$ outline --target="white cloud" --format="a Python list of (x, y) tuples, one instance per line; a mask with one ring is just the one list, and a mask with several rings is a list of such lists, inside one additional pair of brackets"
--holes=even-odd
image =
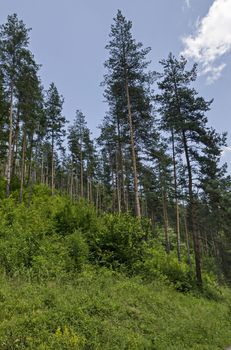
[(226, 147), (225, 146), (222, 152), (222, 155), (223, 157), (231, 153), (231, 147), (229, 146)]
[(191, 58), (201, 64), (202, 68), (202, 74), (206, 74), (208, 83), (212, 83), (220, 77), (226, 65), (224, 62), (218, 63), (219, 59), (231, 51), (231, 0), (214, 0), (206, 16), (197, 21), (196, 33), (182, 39), (185, 47), (182, 53), (185, 57)]

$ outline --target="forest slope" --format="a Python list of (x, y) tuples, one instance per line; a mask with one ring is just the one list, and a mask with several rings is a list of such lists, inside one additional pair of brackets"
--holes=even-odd
[(176, 249), (173, 244), (171, 253), (167, 255), (162, 244), (161, 228), (151, 229), (148, 221), (135, 218), (127, 214), (96, 213), (94, 207), (84, 202), (74, 203), (67, 197), (58, 194), (51, 196), (50, 190), (43, 186), (34, 186), (33, 193), (29, 190), (24, 193), (23, 203), (19, 203), (19, 195), (17, 191), (0, 203), (0, 262), (1, 266), (0, 279), (0, 350), (19, 349), (58, 349), (62, 350), (69, 349), (127, 349), (212, 350), (225, 349), (231, 342), (230, 318), (231, 314), (231, 293), (228, 288), (219, 286), (214, 276), (204, 267), (203, 274), (204, 286), (202, 291), (197, 288), (194, 276), (186, 262), (188, 257), (183, 256), (183, 261), (178, 264)]

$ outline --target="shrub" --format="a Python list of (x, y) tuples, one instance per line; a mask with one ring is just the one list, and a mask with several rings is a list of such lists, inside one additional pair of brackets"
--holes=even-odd
[(83, 236), (82, 232), (79, 230), (75, 230), (73, 234), (72, 234), (68, 236), (67, 235), (66, 242), (68, 246), (69, 255), (71, 259), (73, 266), (77, 271), (81, 271), (86, 263), (87, 263), (89, 255), (89, 248), (87, 243)]
[(137, 270), (143, 275), (146, 280), (150, 281), (156, 279), (161, 279), (169, 282), (173, 284), (177, 290), (185, 292), (192, 290), (195, 286), (195, 282), (190, 268), (184, 261), (180, 262), (178, 261), (175, 250), (169, 253), (171, 254), (166, 254), (164, 247), (160, 244), (156, 242), (154, 247), (149, 249), (148, 256), (143, 263), (137, 265)]
[(90, 239), (94, 244), (93, 246), (91, 242), (91, 248), (93, 252), (94, 258), (100, 261), (101, 264), (114, 267), (125, 266), (131, 271), (133, 270), (133, 265), (135, 262), (143, 259), (147, 250), (148, 242), (150, 235), (150, 229), (143, 229), (141, 220), (126, 214), (107, 214), (102, 217), (102, 223), (101, 232), (97, 235), (95, 235), (94, 240)]
[(56, 232), (64, 236), (72, 233), (76, 230), (80, 228), (83, 233), (95, 232), (97, 230), (97, 226), (98, 220), (94, 207), (83, 201), (73, 204), (70, 200), (66, 200), (62, 208), (55, 214), (54, 219), (55, 224)]
[(70, 265), (70, 260), (68, 248), (60, 238), (61, 237), (55, 236), (49, 237), (44, 238), (40, 243), (38, 250), (33, 257), (31, 269), (34, 277), (35, 275), (39, 280), (44, 279), (62, 278), (68, 272)]

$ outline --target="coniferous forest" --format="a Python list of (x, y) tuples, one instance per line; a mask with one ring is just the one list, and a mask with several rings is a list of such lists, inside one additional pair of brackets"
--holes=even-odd
[(76, 106), (76, 116), (64, 116), (63, 110), (64, 98), (53, 82), (45, 89), (40, 78), (40, 66), (30, 49), (30, 28), (15, 14), (8, 16), (7, 21), (0, 26), (0, 285), (0, 350), (29, 349), (97, 349), (210, 350), (223, 349), (231, 344), (231, 268), (231, 179), (227, 166), (220, 161), (227, 137), (226, 133), (220, 134), (210, 125), (208, 119), (213, 100), (208, 101), (195, 90), (198, 73), (196, 64), (192, 65), (182, 56), (178, 57), (171, 53), (159, 62), (159, 71), (151, 72), (149, 58), (155, 59), (150, 47), (145, 47), (133, 37), (131, 23), (119, 10), (112, 22), (105, 50), (107, 57), (101, 84), (108, 112), (102, 118), (99, 136), (94, 140), (81, 106)]

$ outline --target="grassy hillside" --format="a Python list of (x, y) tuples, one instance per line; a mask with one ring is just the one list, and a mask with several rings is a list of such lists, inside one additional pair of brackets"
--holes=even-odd
[(0, 350), (21, 349), (61, 349), (119, 349), (188, 350), (186, 349), (211, 350), (222, 349), (231, 344), (231, 291), (227, 288), (218, 286), (214, 276), (204, 269), (204, 290), (198, 290), (195, 284), (193, 275), (185, 261), (179, 264), (174, 249), (168, 257), (161, 244), (161, 232), (152, 232), (147, 221), (140, 221), (127, 215), (97, 214), (94, 208), (85, 203), (72, 204), (68, 198), (58, 195), (51, 197), (48, 189), (44, 187), (35, 187), (33, 197), (26, 193), (23, 203), (18, 204), (18, 193), (0, 203), (0, 262), (1, 266), (0, 281)]
[(89, 270), (79, 274), (73, 281), (47, 281), (46, 283), (26, 282), (16, 278), (10, 280), (2, 277), (0, 291), (0, 330), (1, 350), (18, 349), (100, 349), (110, 350), (117, 349), (138, 349), (177, 350), (181, 349), (200, 350), (212, 350), (223, 349), (231, 343), (231, 329), (230, 325), (231, 309), (231, 297), (229, 292), (223, 290), (224, 294), (219, 301), (209, 300), (205, 298), (177, 292), (172, 288), (156, 281), (152, 283), (145, 284), (138, 278), (128, 278), (102, 268), (94, 271)]

